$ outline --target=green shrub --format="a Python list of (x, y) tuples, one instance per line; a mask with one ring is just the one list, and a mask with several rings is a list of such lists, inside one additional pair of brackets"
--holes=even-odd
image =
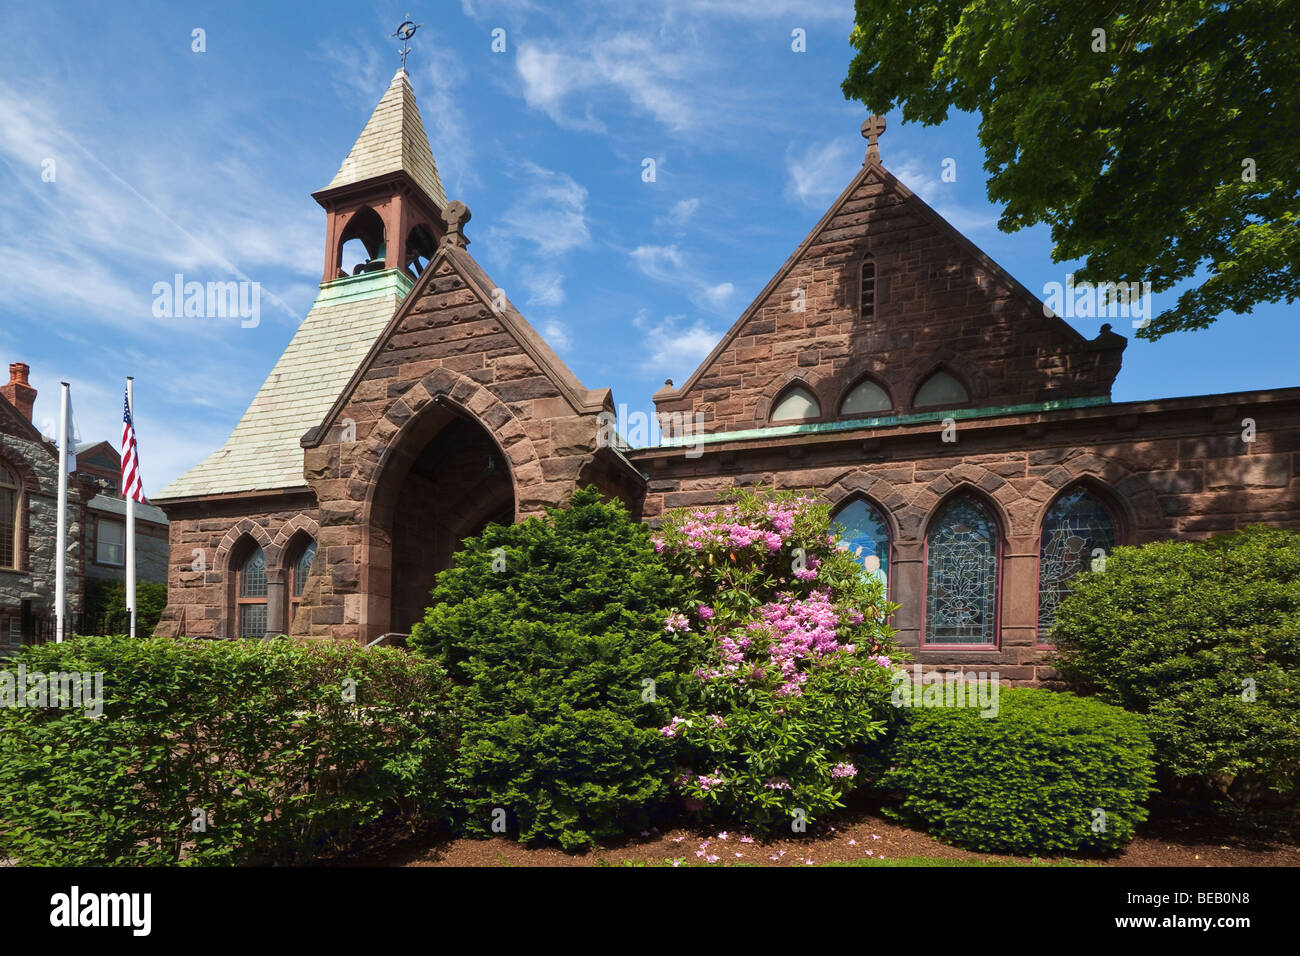
[[(89, 634), (112, 633), (129, 628), (129, 614), (126, 608), (125, 585), (124, 581), (88, 578), (86, 582), (86, 603), (81, 630)], [(137, 603), (136, 618), (137, 637), (151, 637), (167, 602), (167, 585), (161, 582), (137, 581), (136, 592)]]
[(743, 492), (728, 503), (667, 513), (656, 541), (668, 562), (696, 582), (700, 604), (675, 615), (678, 629), (696, 627), (708, 638), (708, 659), (688, 700), (662, 732), (679, 743), (679, 788), (709, 814), (767, 833), (815, 818), (843, 804), (842, 796), (862, 784), (895, 712), (890, 706), (893, 669), (900, 656), (886, 621), (890, 612), (879, 578), (866, 574), (854, 556), (836, 545), (827, 508), (795, 494)]
[(909, 708), (890, 752), (891, 768), (880, 783), (883, 789), (903, 792), (903, 803), (886, 811), (910, 823), (922, 824), (944, 841), (973, 850), (1024, 854), (1082, 850), (1105, 851), (1117, 849), (1131, 840), (1136, 825), (1146, 819), (1145, 802), (1153, 787), (1153, 748), (1139, 718), (1107, 704), (1061, 692), (1016, 688), (1000, 690), (998, 716), (984, 718), (975, 707)]
[(1061, 605), (1053, 634), (1058, 650), (1055, 663), (1072, 687), (1141, 714), (1155, 742), (1163, 780), (1172, 795), (1210, 800), (1225, 809), (1246, 809), (1270, 802), (1294, 800), (1300, 789), (1300, 535), (1282, 529), (1255, 527), (1198, 543), (1167, 541), (1116, 549), (1102, 570), (1075, 578), (1073, 592)]
[(443, 660), (453, 680), (452, 699), (464, 730), (453, 771), (464, 830), (477, 836), (492, 833), (503, 809), (523, 841), (552, 841), (572, 850), (645, 824), (648, 812), (668, 796), (673, 764), (671, 743), (659, 733), (699, 653), (697, 638), (666, 633), (667, 608), (682, 599), (685, 582), (669, 573), (654, 552), (647, 527), (632, 522), (621, 504), (603, 502), (594, 487), (577, 492), (568, 506), (511, 526), (490, 525), (481, 536), (466, 540), (453, 568), (442, 573), (432, 594), (434, 604), (409, 638), (413, 649)]
[(211, 864), (300, 861), (345, 844), (355, 829), (390, 812), (408, 818), (437, 809), (447, 733), (437, 709), (445, 680), (438, 666), (398, 650), (365, 650), (356, 645), (329, 642), (145, 640), (116, 637), (84, 637), (30, 648), (4, 665), (12, 686), (20, 664), (29, 674), (102, 673), (103, 714), (88, 718), (84, 709), (30, 706), (0, 708), (0, 854), (30, 865)]

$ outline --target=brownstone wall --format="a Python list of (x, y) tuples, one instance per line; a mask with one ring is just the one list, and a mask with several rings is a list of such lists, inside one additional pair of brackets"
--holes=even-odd
[[(702, 457), (688, 460), (680, 450), (650, 449), (632, 453), (634, 461), (651, 474), (644, 512), (651, 521), (666, 509), (710, 503), (732, 486), (753, 485), (813, 491), (834, 507), (865, 495), (886, 513), (893, 531), (892, 599), (903, 606), (895, 621), (901, 640), (923, 665), (998, 671), (1005, 680), (1034, 683), (1055, 678), (1037, 641), (1039, 535), (1044, 512), (1057, 495), (1078, 481), (1090, 481), (1117, 505), (1122, 543), (1137, 544), (1168, 537), (1195, 538), (1256, 523), (1300, 528), (1300, 389), (1119, 405), (960, 422), (953, 443), (943, 442), (940, 423), (810, 437), (800, 442), (776, 439), (706, 445)], [(928, 523), (947, 496), (965, 488), (983, 496), (1001, 523), (1004, 535), (999, 646), (988, 650), (962, 651), (920, 647), (921, 612), (924, 598), (924, 541)], [(1254, 422), (1254, 441), (1246, 441), (1248, 419)]]
[(262, 547), (267, 563), (268, 584), (278, 585), (279, 604), (268, 601), (268, 630), (279, 634), (287, 630), (287, 592), (291, 563), (295, 557), (295, 535), (318, 536), (315, 503), (309, 491), (290, 494), (230, 499), (212, 499), (202, 502), (167, 502), (171, 557), (168, 576), (168, 603), (155, 634), (162, 637), (234, 638), (237, 627), (234, 615), (232, 562), (238, 560), (251, 541)]
[(612, 405), (607, 391), (586, 391), (510, 305), (493, 295), (494, 286), (462, 248), (445, 245), (402, 307), (317, 436), (307, 440), (305, 474), (320, 502), (321, 542), (327, 561), (317, 562), (305, 594), (304, 634), (371, 641), (393, 627), (394, 524), (400, 491), (414, 464), (444, 428), (456, 421), (471, 420), (489, 433), (510, 478), (517, 518), (528, 517), (569, 498), (580, 478), (613, 453), (597, 448), (598, 414)]
[[(870, 166), (838, 202), (682, 390), (663, 389), (655, 398), (660, 413), (703, 413), (707, 432), (753, 428), (767, 423), (772, 404), (791, 383), (798, 381), (817, 395), (825, 420), (835, 420), (844, 393), (866, 375), (889, 391), (896, 413), (909, 412), (915, 391), (929, 374), (942, 366), (962, 380), (971, 394), (970, 406), (1012, 405), (1054, 399), (1107, 396), (1119, 368), (1124, 339), (1106, 331), (1089, 343), (1060, 318), (1045, 316), (1039, 302), (886, 171)], [(859, 313), (861, 264), (868, 253), (875, 263), (874, 311), (868, 318)]]

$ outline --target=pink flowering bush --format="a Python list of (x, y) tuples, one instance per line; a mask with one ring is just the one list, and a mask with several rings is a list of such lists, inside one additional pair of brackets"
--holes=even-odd
[(852, 556), (836, 545), (827, 509), (805, 496), (745, 492), (727, 504), (668, 512), (652, 542), (671, 568), (691, 579), (700, 603), (672, 611), (665, 623), (666, 632), (709, 637), (708, 660), (694, 673), (698, 683), (689, 705), (678, 709), (660, 732), (676, 743), (681, 768), (675, 780), (680, 793), (709, 813), (770, 831), (803, 819), (809, 821), (842, 804), (844, 794), (865, 782), (864, 764), (872, 762), (894, 712), (889, 704), (892, 670), (900, 655), (887, 621), (892, 611), (878, 581), (864, 574)]

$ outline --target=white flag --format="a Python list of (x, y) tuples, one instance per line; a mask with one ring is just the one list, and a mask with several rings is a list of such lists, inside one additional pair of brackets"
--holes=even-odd
[(76, 471), (76, 449), (82, 440), (72, 408), (69, 388), (67, 403), (68, 425), (67, 471), (70, 475)]

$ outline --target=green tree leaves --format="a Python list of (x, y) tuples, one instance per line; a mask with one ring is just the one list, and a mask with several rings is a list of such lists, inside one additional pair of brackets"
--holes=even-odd
[(1153, 340), (1171, 332), (1207, 327), (1223, 312), (1249, 313), (1259, 303), (1296, 300), (1300, 290), (1300, 48), (1291, 39), (1300, 20), (1298, 0), (1167, 0), (1130, 7), (1097, 0), (991, 0), (858, 0), (852, 42), (857, 51), (842, 89), (880, 114), (901, 105), (905, 121), (940, 124), (952, 108), (980, 113), (990, 200), (1006, 204), (998, 226), (1008, 233), (1040, 222), (1050, 225), (1056, 262), (1085, 258), (1078, 281), (1151, 281), (1157, 294), (1194, 277), (1200, 281), (1137, 333)]

